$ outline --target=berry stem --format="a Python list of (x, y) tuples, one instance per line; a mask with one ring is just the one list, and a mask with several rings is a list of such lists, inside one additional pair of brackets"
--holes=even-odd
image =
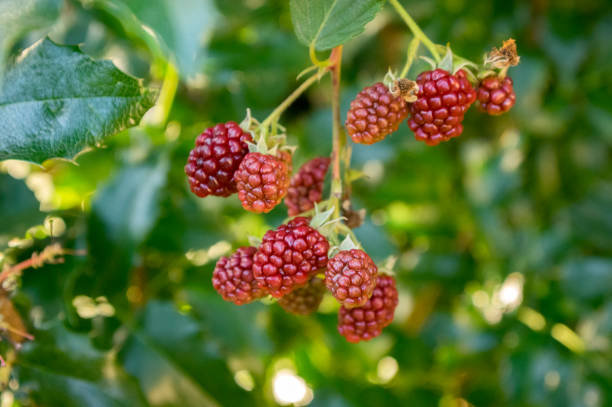
[(340, 88), (341, 70), (342, 44), (332, 50), (330, 57), (332, 64), (330, 69), (332, 81), (332, 142), (332, 173), (331, 196), (334, 207), (334, 219), (340, 215), (340, 201), (342, 197), (342, 186), (341, 161), (344, 154), (342, 154), (347, 144), (346, 135), (342, 128), (340, 113)]
[(306, 80), (297, 88), (280, 104), (261, 122), (259, 128), (264, 130), (266, 129), (279, 118), (282, 113), (305, 91), (315, 82), (321, 79), (327, 72), (327, 70), (321, 69), (315, 74), (311, 76)]
[(399, 2), (398, 0), (389, 0), (389, 3), (395, 8), (397, 12), (407, 25), (412, 32), (414, 36), (420, 40), (427, 47), (429, 51), (436, 61), (436, 62), (440, 62), (440, 56), (438, 52), (437, 47), (425, 34), (414, 20), (406, 10)]
[(10, 267), (6, 267), (0, 274), (0, 284), (11, 276), (31, 267), (40, 267), (47, 262), (55, 261), (55, 257), (62, 255), (76, 255), (81, 256), (86, 255), (86, 251), (80, 250), (75, 251), (64, 249), (58, 244), (47, 246), (41, 253), (33, 253), (30, 259), (25, 260)]
[(400, 74), (399, 78), (404, 78), (407, 74), (416, 56), (416, 54), (420, 44), (420, 39), (415, 36), (411, 41), (408, 48), (407, 55), (407, 59), (405, 64)]

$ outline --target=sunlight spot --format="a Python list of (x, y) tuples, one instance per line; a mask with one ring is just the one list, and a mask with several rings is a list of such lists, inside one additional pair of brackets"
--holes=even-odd
[(377, 374), (378, 378), (382, 383), (386, 383), (392, 380), (396, 375), (398, 373), (399, 367), (398, 363), (396, 359), (390, 356), (386, 356), (379, 361), (377, 367)]
[(291, 369), (282, 369), (276, 373), (273, 379), (273, 392), (276, 402), (282, 405), (286, 405), (293, 404), (298, 406), (302, 406), (306, 405), (312, 401), (313, 395), (311, 390), (303, 379), (295, 374)]
[(242, 388), (247, 391), (251, 391), (254, 389), (255, 385), (254, 379), (248, 370), (240, 370), (235, 373), (234, 378), (235, 382)]
[(560, 382), (560, 375), (558, 371), (554, 370), (551, 370), (546, 373), (545, 378), (545, 384), (548, 389), (553, 390), (554, 390), (559, 386)]
[(479, 308), (484, 308), (488, 306), (489, 302), (489, 297), (487, 293), (483, 290), (478, 290), (472, 294), (472, 301), (475, 306)]
[(533, 330), (538, 331), (542, 330), (546, 326), (546, 321), (542, 314), (530, 308), (526, 307), (521, 307), (518, 314), (518, 319), (527, 326)]

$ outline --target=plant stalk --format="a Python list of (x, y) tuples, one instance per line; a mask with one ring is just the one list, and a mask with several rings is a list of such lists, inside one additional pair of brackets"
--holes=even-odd
[(331, 100), (332, 116), (332, 173), (331, 196), (334, 207), (334, 218), (340, 217), (340, 204), (342, 197), (342, 189), (343, 191), (341, 168), (341, 163), (343, 156), (343, 152), (347, 144), (346, 135), (342, 128), (340, 113), (340, 92), (341, 70), (342, 44), (332, 50), (330, 57), (331, 64), (330, 68), (332, 83), (332, 96)]
[(428, 49), (436, 61), (436, 62), (440, 62), (440, 56), (438, 52), (437, 47), (425, 34), (414, 20), (406, 10), (399, 2), (398, 0), (389, 0), (389, 3), (395, 8), (397, 12), (407, 25), (412, 32), (414, 36), (420, 40)]
[(280, 104), (261, 122), (260, 127), (261, 129), (265, 129), (271, 125), (295, 100), (306, 90), (315, 82), (321, 79), (327, 72), (327, 70), (321, 70), (310, 77), (306, 80), (297, 88)]

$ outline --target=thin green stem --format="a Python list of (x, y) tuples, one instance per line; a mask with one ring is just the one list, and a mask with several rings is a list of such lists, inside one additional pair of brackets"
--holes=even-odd
[(331, 197), (334, 203), (334, 218), (340, 217), (340, 204), (342, 197), (342, 186), (341, 163), (344, 149), (347, 144), (346, 135), (342, 128), (340, 113), (340, 87), (341, 69), (342, 45), (334, 48), (330, 57), (332, 64), (330, 69), (332, 81), (332, 138), (332, 174)]
[(436, 46), (424, 33), (402, 5), (400, 4), (398, 0), (389, 0), (389, 3), (393, 6), (412, 32), (414, 36), (418, 38), (428, 49), (436, 61), (436, 62), (440, 62), (440, 56)]
[(417, 51), (420, 44), (420, 41), (418, 37), (413, 37), (409, 45), (407, 53), (407, 59), (405, 64), (400, 74), (400, 78), (404, 78), (407, 74), (416, 56)]
[(179, 80), (178, 72), (175, 66), (171, 63), (167, 63), (161, 90), (157, 102), (154, 112), (155, 113), (150, 123), (157, 126), (163, 126), (167, 121), (171, 110), (178, 86)]
[(284, 111), (306, 90), (314, 83), (322, 78), (327, 72), (327, 70), (321, 70), (310, 77), (306, 80), (297, 88), (280, 104), (261, 122), (260, 127), (261, 129), (265, 129), (271, 125), (275, 120), (277, 120)]

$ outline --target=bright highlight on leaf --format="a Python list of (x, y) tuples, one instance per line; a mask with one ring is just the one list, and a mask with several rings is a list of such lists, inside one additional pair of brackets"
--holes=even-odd
[(51, 158), (71, 159), (84, 149), (100, 143), (107, 137), (129, 127), (137, 125), (144, 114), (154, 104), (156, 92), (141, 85), (140, 81), (120, 71), (109, 61), (95, 61), (81, 52), (77, 47), (58, 45), (46, 39), (27, 49), (16, 64), (8, 69), (0, 89), (0, 160), (17, 159), (39, 163)]

